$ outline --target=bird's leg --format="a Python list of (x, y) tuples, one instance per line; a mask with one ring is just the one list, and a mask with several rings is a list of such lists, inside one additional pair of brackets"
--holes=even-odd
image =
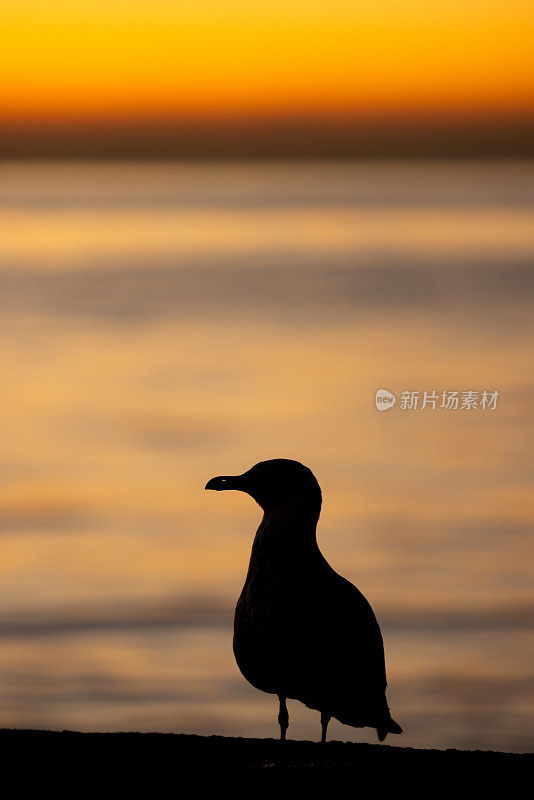
[(322, 732), (321, 739), (321, 743), (325, 743), (326, 741), (327, 730), (328, 726), (331, 716), (328, 712), (321, 711), (321, 726)]
[(280, 726), (280, 740), (284, 741), (286, 737), (286, 732), (289, 725), (289, 715), (286, 703), (286, 699), (283, 695), (278, 695), (279, 701), (280, 706), (279, 707), (278, 722)]

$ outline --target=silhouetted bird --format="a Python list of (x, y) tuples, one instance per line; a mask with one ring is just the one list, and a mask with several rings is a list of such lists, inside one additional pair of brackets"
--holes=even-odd
[(216, 477), (207, 482), (206, 489), (244, 491), (263, 508), (264, 515), (254, 540), (247, 577), (236, 607), (234, 630), (234, 653), (241, 672), (252, 685), (265, 692), (278, 695), (280, 706), (278, 720), (283, 741), (289, 724), (286, 698), (297, 699), (321, 713), (322, 741), (326, 740), (327, 727), (331, 717), (354, 727), (374, 726), (381, 742), (390, 733), (401, 733), (402, 729), (391, 717), (385, 696), (386, 680), (383, 643), (379, 626), (371, 607), (359, 590), (333, 570), (320, 552), (316, 539), (316, 529), (322, 502), (320, 487), (312, 472), (298, 461), (276, 459), (258, 463), (242, 475)]

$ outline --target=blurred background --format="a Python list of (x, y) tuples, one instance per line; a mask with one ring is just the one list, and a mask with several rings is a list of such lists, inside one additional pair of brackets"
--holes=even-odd
[[(392, 711), (407, 733), (393, 744), (531, 751), (534, 714), (532, 537), (532, 261), (534, 254), (534, 14), (531, 0), (345, 2), (234, 0), (204, 2), (16, 0), (2, 9), (0, 128), (0, 282), (2, 390), (0, 478), (2, 675), (0, 726), (89, 730), (150, 730), (277, 737), (276, 701), (247, 685), (234, 664), (231, 646), (233, 605), (243, 582), (259, 510), (246, 495), (203, 493), (206, 480), (272, 457), (298, 458), (315, 471), (325, 497), (318, 542), (333, 566), (358, 585), (375, 608), (385, 638)], [(376, 389), (395, 391), (500, 391), (496, 410), (375, 410)], [(292, 737), (319, 738), (319, 715), (292, 702)], [(334, 725), (331, 737), (373, 742), (375, 733)]]

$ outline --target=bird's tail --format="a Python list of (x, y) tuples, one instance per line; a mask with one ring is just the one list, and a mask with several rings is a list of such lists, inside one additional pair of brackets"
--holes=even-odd
[(390, 718), (387, 723), (382, 726), (377, 727), (377, 731), (378, 737), (380, 742), (384, 741), (388, 733), (401, 734), (404, 730), (394, 720)]

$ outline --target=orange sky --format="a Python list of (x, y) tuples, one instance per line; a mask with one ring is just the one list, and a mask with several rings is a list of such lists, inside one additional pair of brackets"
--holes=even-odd
[(0, 18), (2, 44), (0, 59), (3, 88), (0, 98), (0, 116), (6, 121), (53, 117), (57, 119), (135, 117), (214, 116), (298, 112), (326, 114), (385, 113), (528, 111), (534, 110), (534, 0), (358, 0), (190, 0), (4, 0)]

